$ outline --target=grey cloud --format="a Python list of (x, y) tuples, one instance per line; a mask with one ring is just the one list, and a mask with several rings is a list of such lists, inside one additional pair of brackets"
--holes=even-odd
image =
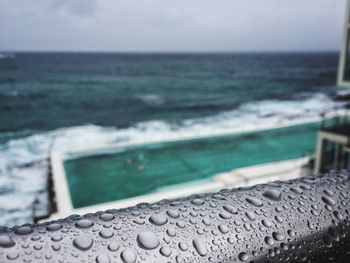
[(342, 36), (345, 10), (345, 0), (237, 0), (83, 0), (0, 0), (0, 50), (75, 50), (116, 51), (261, 51), (288, 50), (335, 50), (339, 49)]
[(98, 6), (97, 4), (97, 0), (50, 0), (50, 8), (53, 10), (59, 10), (64, 9), (77, 15), (86, 16), (90, 16), (95, 14)]

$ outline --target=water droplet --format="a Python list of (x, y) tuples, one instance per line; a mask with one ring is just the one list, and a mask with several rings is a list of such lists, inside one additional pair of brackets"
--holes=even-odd
[(105, 255), (100, 255), (96, 257), (96, 263), (109, 263), (111, 262), (109, 257)]
[(211, 225), (211, 223), (208, 219), (204, 218), (202, 221), (204, 225), (209, 226)]
[(62, 228), (62, 225), (57, 223), (53, 223), (49, 225), (45, 228), (49, 231), (56, 231)]
[(289, 249), (287, 244), (285, 243), (281, 243), (280, 247), (281, 247), (282, 250), (287, 251)]
[(280, 223), (284, 222), (283, 221), (283, 218), (277, 215), (276, 217), (275, 215), (275, 220)]
[(145, 221), (141, 219), (134, 219), (133, 222), (139, 225), (141, 225), (145, 224)]
[(138, 242), (141, 248), (148, 249), (154, 249), (159, 246), (160, 242), (159, 241), (155, 235), (154, 233), (145, 231), (146, 232), (141, 232), (137, 237)]
[(243, 252), (241, 252), (238, 256), (239, 260), (242, 261), (247, 261), (248, 260), (248, 256), (247, 253)]
[(291, 230), (288, 230), (287, 232), (290, 237), (295, 237), (296, 234), (297, 233)]
[(180, 228), (184, 228), (185, 226), (184, 222), (180, 221), (179, 221), (175, 224)]
[(218, 227), (218, 229), (219, 229), (221, 233), (225, 234), (229, 232), (229, 230), (227, 226), (222, 224), (221, 223)]
[(25, 235), (29, 234), (33, 232), (33, 229), (29, 226), (22, 226), (18, 228), (15, 231), (16, 234), (21, 235)]
[(93, 222), (87, 219), (83, 219), (81, 220), (76, 223), (76, 227), (84, 229), (87, 228), (91, 228), (89, 227), (93, 226)]
[(330, 226), (332, 227), (329, 227), (327, 234), (330, 240), (339, 241), (339, 236), (338, 231), (335, 226)]
[(277, 232), (273, 232), (272, 234), (273, 238), (277, 241), (279, 241), (283, 240), (284, 236), (283, 238), (283, 234), (282, 236), (281, 234)]
[(256, 220), (255, 219), (255, 215), (252, 213), (248, 211), (245, 213), (245, 214), (248, 219), (252, 221)]
[(263, 196), (273, 201), (280, 201), (281, 199), (281, 193), (279, 191), (275, 190), (268, 190), (263, 193)]
[(327, 195), (331, 197), (334, 195), (333, 192), (327, 189), (326, 188), (323, 192)]
[(307, 225), (310, 230), (313, 230), (314, 229), (314, 225), (308, 220), (307, 221)]
[(93, 244), (93, 240), (89, 235), (85, 234), (81, 234), (81, 235), (74, 239), (73, 241), (73, 245), (77, 248), (83, 251), (89, 250), (92, 246)]
[(295, 187), (290, 188), (291, 191), (297, 194), (303, 194), (303, 190), (301, 188)]
[(225, 211), (221, 211), (223, 212), (219, 213), (219, 216), (224, 219), (230, 219), (232, 217), (231, 214)]
[(219, 194), (215, 194), (211, 197), (214, 199), (221, 200), (226, 200), (226, 199), (223, 195)]
[(125, 250), (121, 252), (121, 256), (122, 260), (126, 263), (132, 263), (136, 262), (136, 259), (137, 257), (133, 250), (129, 249), (125, 249)]
[(161, 246), (160, 252), (163, 256), (168, 257), (170, 256), (172, 252), (170, 248), (166, 246), (162, 247)]
[(237, 214), (238, 212), (236, 208), (230, 205), (225, 205), (224, 204), (223, 209), (232, 214)]
[(41, 237), (37, 235), (33, 235), (31, 238), (32, 241), (37, 241), (41, 239)]
[(113, 252), (118, 250), (120, 247), (118, 243), (114, 242), (108, 245), (108, 249)]
[(269, 228), (273, 225), (271, 221), (268, 219), (264, 219), (263, 218), (262, 223), (265, 227)]
[(205, 246), (199, 238), (197, 238), (193, 240), (193, 245), (197, 252), (200, 256), (205, 256), (207, 253), (206, 248)]
[(3, 235), (1, 236), (0, 237), (0, 247), (4, 248), (8, 248), (14, 246), (15, 244), (15, 243), (12, 238), (8, 236)]
[(99, 233), (99, 235), (103, 238), (110, 238), (114, 235), (113, 231), (112, 231), (109, 229), (102, 229)]
[(193, 204), (199, 206), (204, 204), (204, 201), (201, 199), (198, 198), (194, 199), (190, 202)]
[(263, 206), (263, 202), (261, 200), (254, 197), (250, 197), (246, 198), (246, 201), (252, 205), (258, 207), (259, 207)]
[(12, 260), (18, 259), (19, 257), (19, 256), (18, 252), (14, 251), (12, 251), (7, 254), (7, 259)]
[(59, 244), (54, 244), (51, 246), (54, 251), (59, 251), (61, 249), (61, 245)]
[(300, 256), (301, 261), (305, 262), (307, 259), (306, 253), (305, 255), (303, 252)]
[(179, 201), (175, 201), (171, 203), (170, 202), (170, 206), (179, 206), (183, 203)]
[(246, 231), (250, 231), (251, 230), (251, 226), (249, 224), (245, 224), (243, 225)]
[(179, 244), (179, 248), (183, 251), (187, 251), (188, 250), (188, 246), (183, 242), (180, 242)]
[(170, 229), (166, 229), (168, 230), (166, 231), (169, 236), (174, 237), (176, 234), (176, 232), (174, 228), (168, 228)]
[(36, 244), (32, 247), (36, 250), (41, 250), (42, 249), (42, 245), (38, 244)]
[(331, 197), (326, 196), (322, 196), (322, 198), (323, 202), (327, 204), (328, 205), (333, 207), (336, 203)]
[(333, 213), (336, 218), (340, 221), (343, 220), (343, 215), (338, 212), (339, 211), (334, 211)]
[(63, 239), (62, 235), (53, 235), (51, 238), (52, 241), (54, 242), (58, 242), (62, 240)]
[(163, 215), (157, 214), (158, 215), (154, 215), (150, 217), (149, 221), (155, 225), (159, 226), (163, 225), (167, 223), (167, 217)]
[(104, 213), (100, 215), (100, 219), (103, 221), (110, 221), (114, 219), (114, 215), (110, 213)]
[(178, 218), (179, 216), (179, 212), (176, 210), (168, 210), (167, 213), (167, 215), (173, 218)]
[(309, 178), (303, 178), (302, 181), (307, 184), (311, 185), (315, 184), (315, 178), (307, 179)]
[(274, 245), (274, 242), (272, 238), (268, 236), (266, 237), (265, 238), (265, 243), (271, 246)]

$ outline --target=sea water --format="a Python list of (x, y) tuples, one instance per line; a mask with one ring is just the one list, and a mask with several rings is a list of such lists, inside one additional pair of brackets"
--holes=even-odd
[(49, 153), (53, 150), (57, 151), (77, 147), (91, 147), (101, 144), (152, 138), (182, 137), (186, 136), (244, 130), (277, 125), (293, 120), (313, 118), (325, 112), (344, 107), (346, 103), (334, 99), (338, 53), (290, 53), (240, 54), (228, 53), (206, 54), (160, 54), (74, 53), (18, 53), (0, 60), (0, 225), (13, 225), (30, 221), (33, 213), (44, 213), (47, 208), (47, 178), (49, 166)]

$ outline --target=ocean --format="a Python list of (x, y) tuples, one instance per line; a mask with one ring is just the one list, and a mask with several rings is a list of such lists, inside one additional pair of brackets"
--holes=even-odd
[(33, 213), (44, 213), (47, 209), (47, 180), (50, 151), (82, 146), (94, 146), (99, 144), (150, 138), (171, 136), (179, 138), (190, 135), (207, 134), (258, 128), (267, 125), (275, 125), (292, 120), (301, 120), (318, 116), (324, 112), (347, 106), (346, 102), (335, 99), (338, 53), (211, 53), (205, 54), (195, 53), (171, 54), (155, 53), (151, 54), (137, 53), (133, 54), (105, 53), (18, 53), (0, 57), (0, 225), (20, 224), (31, 220)]

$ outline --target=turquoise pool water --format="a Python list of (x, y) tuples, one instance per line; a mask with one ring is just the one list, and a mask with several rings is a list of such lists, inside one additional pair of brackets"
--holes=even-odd
[(218, 173), (229, 171), (236, 168), (303, 157), (314, 154), (315, 148), (317, 131), (319, 127), (319, 122), (314, 123), (254, 132), (173, 142), (147, 144), (135, 147), (127, 147), (119, 150), (119, 152), (88, 155), (64, 161), (64, 165), (68, 181), (69, 188), (74, 208), (128, 198), (157, 191), (161, 187), (198, 180), (206, 179)]

